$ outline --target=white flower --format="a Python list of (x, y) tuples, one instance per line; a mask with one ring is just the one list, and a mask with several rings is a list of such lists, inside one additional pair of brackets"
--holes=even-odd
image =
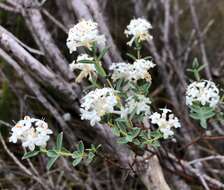
[(129, 113), (129, 108), (127, 107), (125, 108), (121, 107), (120, 113), (120, 117), (123, 118), (127, 118), (127, 117)]
[(149, 115), (150, 113), (150, 106), (151, 102), (150, 99), (142, 95), (134, 95), (136, 96), (132, 96), (127, 99), (127, 103), (125, 107), (128, 109), (128, 113), (131, 114), (134, 110), (138, 116), (140, 113), (144, 113), (144, 115)]
[(26, 117), (22, 120), (21, 120), (11, 129), (12, 133), (11, 137), (9, 139), (10, 142), (17, 143), (18, 139), (19, 140), (22, 142), (22, 146), (24, 147), (28, 147), (32, 152), (35, 148), (35, 146), (45, 147), (50, 137), (49, 138), (49, 134), (52, 134), (52, 132), (49, 128), (48, 130), (48, 124), (42, 120), (31, 118), (28, 116), (24, 116)]
[(102, 119), (101, 118), (97, 113), (95, 110), (90, 111), (88, 110), (82, 109), (82, 108), (80, 109), (81, 115), (81, 119), (84, 120), (88, 120), (90, 121), (90, 125), (93, 126), (98, 122)]
[(147, 81), (147, 82), (151, 82), (151, 76), (148, 71), (150, 69), (154, 67), (155, 67), (155, 65), (152, 61), (143, 59), (137, 59), (133, 64), (125, 63), (113, 63), (111, 67), (110, 68), (113, 72), (112, 76), (112, 80), (115, 81), (119, 79), (125, 79), (136, 83), (138, 80), (143, 79)]
[(21, 139), (22, 143), (23, 148), (24, 147), (28, 147), (32, 152), (35, 148), (36, 140), (38, 138), (36, 138), (37, 136), (35, 132), (35, 129), (33, 128), (28, 129), (26, 132), (23, 133), (23, 139)]
[(163, 138), (166, 139), (170, 136), (173, 136), (174, 134), (174, 132), (168, 127), (163, 127), (165, 128), (160, 128), (160, 130), (163, 134)]
[(79, 47), (83, 46), (89, 48), (89, 49), (92, 48), (93, 44), (94, 43), (102, 45), (106, 44), (105, 43), (105, 36), (103, 35), (99, 35), (98, 26), (98, 24), (97, 23), (90, 20), (82, 20), (72, 28), (69, 31), (69, 32), (66, 44), (70, 51), (70, 53), (71, 53), (77, 50), (77, 47)]
[(120, 80), (118, 79), (123, 79), (130, 80), (130, 71), (131, 69), (129, 68), (133, 67), (130, 65), (132, 64), (121, 62), (117, 63), (113, 63), (110, 67), (110, 71), (111, 70), (113, 71), (112, 78), (113, 81)]
[(92, 77), (92, 75), (96, 75), (96, 70), (94, 64), (84, 63), (79, 62), (83, 60), (88, 60), (92, 61), (93, 59), (94, 58), (90, 57), (86, 54), (83, 54), (78, 56), (76, 61), (73, 61), (70, 65), (70, 69), (73, 71), (77, 69), (81, 71), (79, 75), (77, 76), (76, 81), (76, 82), (80, 83), (83, 79), (84, 78), (89, 77), (90, 80)]
[(148, 70), (154, 67), (155, 67), (155, 65), (152, 61), (143, 59), (138, 59), (134, 62), (132, 70), (133, 77), (132, 75), (132, 80), (136, 81), (140, 79), (144, 79), (148, 82), (151, 82), (151, 76), (148, 72)]
[(199, 103), (204, 106), (204, 105), (208, 105), (211, 107), (215, 107), (218, 103), (220, 98), (219, 94), (219, 90), (216, 86), (214, 82), (206, 80), (205, 80), (198, 82), (194, 82), (190, 84), (187, 88), (186, 95), (186, 103), (189, 107), (190, 106), (194, 103)]
[(127, 27), (127, 29), (123, 32), (128, 36), (132, 36), (131, 40), (127, 43), (130, 47), (132, 45), (136, 38), (139, 41), (137, 42), (141, 42), (143, 41), (152, 39), (152, 37), (149, 33), (148, 30), (152, 28), (152, 25), (146, 20), (142, 18), (137, 18), (139, 19), (132, 19)]
[(85, 120), (90, 120), (90, 123), (92, 126), (96, 124), (95, 123), (100, 121), (102, 116), (103, 116), (106, 114), (115, 112), (114, 108), (117, 104), (117, 100), (116, 97), (115, 92), (113, 89), (109, 88), (103, 88), (101, 89), (97, 89), (94, 91), (89, 92), (87, 95), (82, 98), (81, 102), (81, 108), (80, 110), (81, 114), (81, 118), (82, 120), (87, 119)]
[(170, 136), (171, 136), (175, 133), (172, 130), (172, 128), (177, 128), (181, 127), (180, 123), (177, 117), (176, 117), (172, 114), (171, 110), (165, 108), (163, 109), (159, 109), (163, 112), (161, 114), (157, 112), (153, 113), (149, 118), (150, 118), (152, 124), (154, 124), (158, 125), (159, 129), (162, 133), (163, 134), (163, 138), (166, 139)]
[(31, 128), (31, 124), (32, 125), (30, 121), (27, 121), (31, 119), (29, 117), (25, 117), (24, 120), (21, 120), (11, 129), (12, 133), (11, 137), (9, 139), (10, 142), (17, 143), (17, 141), (27, 130)]

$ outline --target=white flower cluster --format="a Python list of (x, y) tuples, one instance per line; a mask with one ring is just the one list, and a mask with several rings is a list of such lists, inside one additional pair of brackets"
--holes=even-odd
[(115, 112), (114, 108), (117, 104), (118, 103), (116, 97), (115, 93), (116, 93), (113, 89), (109, 88), (103, 88), (101, 89), (97, 89), (88, 93), (87, 95), (82, 98), (82, 101), (80, 110), (81, 114), (81, 118), (82, 120), (87, 119), (85, 120), (90, 120), (90, 124), (93, 126), (102, 119), (101, 118), (101, 117), (108, 113), (112, 113)]
[(153, 113), (149, 118), (150, 118), (152, 124), (154, 124), (158, 125), (159, 129), (162, 133), (163, 134), (163, 138), (166, 139), (170, 136), (174, 135), (174, 132), (172, 130), (173, 126), (174, 128), (178, 128), (181, 127), (180, 123), (177, 117), (176, 117), (172, 114), (171, 110), (165, 108), (163, 109), (159, 109), (163, 112), (161, 114), (157, 112)]
[(137, 59), (133, 64), (125, 63), (113, 63), (111, 67), (110, 68), (113, 72), (112, 76), (112, 80), (115, 81), (119, 79), (123, 79), (137, 83), (136, 82), (140, 79), (144, 79), (148, 82), (151, 82), (151, 76), (148, 71), (150, 69), (154, 67), (155, 67), (155, 65), (152, 61), (143, 59)]
[(105, 44), (105, 37), (104, 35), (100, 35), (99, 36), (98, 25), (97, 23), (90, 20), (82, 20), (72, 28), (69, 31), (68, 37), (67, 40), (67, 47), (69, 48), (70, 52), (71, 53), (77, 50), (77, 47), (79, 47), (83, 46), (89, 48), (90, 48), (94, 45), (92, 44), (95, 43), (103, 45)]
[(148, 30), (152, 28), (152, 25), (146, 20), (142, 18), (137, 18), (139, 19), (132, 19), (127, 27), (127, 29), (123, 32), (128, 36), (132, 36), (131, 40), (127, 43), (130, 47), (136, 39), (140, 42), (147, 40), (149, 40), (153, 38), (149, 33)]
[(132, 96), (127, 99), (127, 101), (126, 108), (128, 109), (128, 113), (131, 114), (134, 110), (138, 116), (140, 113), (144, 113), (145, 116), (150, 114), (150, 106), (151, 102), (150, 99), (142, 95), (134, 95), (136, 96)]
[(191, 83), (187, 88), (186, 97), (186, 103), (189, 107), (190, 106), (194, 103), (199, 103), (204, 106), (204, 105), (208, 105), (211, 107), (215, 107), (218, 103), (220, 98), (219, 94), (219, 90), (216, 86), (214, 82), (206, 80), (202, 80), (204, 81), (195, 82)]
[(76, 77), (76, 82), (80, 83), (83, 79), (84, 78), (89, 77), (90, 80), (92, 77), (92, 75), (96, 75), (96, 70), (94, 64), (82, 63), (79, 62), (83, 60), (88, 60), (92, 61), (94, 59), (87, 54), (83, 54), (78, 56), (76, 61), (74, 61), (69, 65), (71, 70), (73, 71), (77, 69), (81, 71), (77, 78)]
[(10, 142), (17, 143), (18, 139), (19, 140), (22, 142), (22, 146), (24, 147), (28, 147), (32, 152), (35, 148), (35, 146), (45, 147), (50, 137), (48, 136), (53, 133), (52, 130), (48, 129), (48, 124), (42, 120), (33, 118), (28, 117), (30, 116), (24, 116), (26, 117), (22, 120), (21, 120), (11, 129), (12, 133), (11, 137), (9, 139)]

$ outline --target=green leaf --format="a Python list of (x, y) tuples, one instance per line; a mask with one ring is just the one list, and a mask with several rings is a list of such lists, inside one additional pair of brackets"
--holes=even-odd
[(199, 66), (197, 70), (200, 71), (202, 70), (207, 66), (204, 64), (200, 66), (200, 68)]
[(60, 157), (58, 156), (50, 158), (47, 164), (47, 170), (51, 170), (50, 169), (58, 158)]
[(82, 141), (80, 141), (78, 145), (78, 150), (82, 155), (84, 152), (84, 145)]
[(61, 150), (62, 146), (63, 138), (63, 132), (61, 132), (61, 133), (57, 135), (56, 148), (57, 150)]
[(40, 152), (39, 150), (35, 150), (30, 152), (25, 153), (23, 157), (21, 158), (23, 159), (27, 159), (38, 155)]
[(120, 136), (120, 132), (118, 128), (117, 127), (113, 127), (112, 129), (112, 133), (117, 136)]
[(142, 143), (137, 139), (134, 139), (133, 142), (133, 143), (138, 146)]
[(101, 88), (100, 84), (97, 83), (97, 80), (92, 78), (93, 79), (89, 79), (89, 80), (91, 83), (94, 89), (95, 88)]
[(123, 138), (118, 138), (117, 143), (120, 144), (127, 144), (129, 142), (127, 138), (125, 137), (121, 137)]
[(155, 148), (161, 147), (160, 146), (160, 144), (158, 140), (154, 141), (151, 145)]
[[(148, 134), (150, 134), (150, 130), (149, 132), (145, 131), (141, 131), (141, 133), (139, 135), (141, 138), (146, 139), (148, 138)], [(149, 136), (150, 138), (150, 135)]]
[(97, 63), (94, 64), (97, 72), (101, 77), (106, 77), (107, 76), (105, 71), (101, 65)]
[(136, 112), (137, 108), (135, 107), (132, 111), (129, 117), (130, 120), (132, 120), (136, 114)]
[(134, 40), (136, 48), (134, 49), (140, 50), (141, 48), (141, 43), (139, 43), (139, 38), (135, 38), (135, 40)]
[(94, 64), (96, 62), (92, 60), (81, 60), (79, 61), (78, 62), (78, 63), (89, 64)]
[(152, 138), (154, 138), (162, 135), (159, 129), (155, 131), (149, 131), (148, 134), (148, 138), (154, 137)]
[(197, 58), (194, 58), (192, 66), (192, 69), (187, 69), (187, 71), (193, 73), (194, 76), (197, 81), (200, 81), (200, 74), (199, 74), (201, 70), (203, 70), (204, 69), (206, 65), (204, 64), (205, 65), (200, 65)]
[(137, 58), (135, 56), (129, 53), (126, 53), (126, 55), (132, 59), (134, 62)]
[(70, 153), (70, 151), (63, 147), (61, 149), (62, 152), (66, 153)]
[(124, 120), (125, 122), (121, 121), (118, 122), (117, 120), (116, 124), (118, 127), (120, 131), (120, 132), (122, 135), (127, 134), (126, 128), (126, 124), (126, 120)]
[(47, 155), (48, 157), (53, 158), (58, 156), (58, 153), (54, 150), (48, 150)]
[(199, 120), (201, 127), (206, 128), (207, 128), (207, 120), (213, 117), (216, 113), (215, 114), (215, 109), (211, 107), (207, 106), (202, 106), (195, 104), (193, 104), (190, 108), (190, 117), (196, 120)]
[(193, 62), (192, 66), (193, 64), (193, 68), (197, 68), (199, 65), (198, 59), (196, 58), (194, 58)]
[(141, 90), (143, 94), (143, 95), (147, 96), (149, 92), (150, 84), (151, 83), (147, 83), (141, 86)]
[(87, 165), (90, 164), (93, 160), (95, 156), (96, 155), (92, 152), (90, 152), (89, 151), (88, 156), (86, 161)]
[(194, 70), (192, 69), (187, 69), (188, 72), (194, 72)]
[(125, 137), (127, 142), (132, 142), (134, 137), (132, 135), (128, 135)]
[(96, 151), (103, 145), (100, 144), (95, 147), (92, 143), (91, 146), (91, 148), (92, 152), (96, 153)]
[(94, 41), (92, 44), (91, 51), (93, 51), (89, 53), (93, 53), (95, 57), (97, 49), (97, 43)]
[(91, 148), (87, 149), (86, 150), (90, 152), (96, 153), (97, 152), (97, 148), (98, 150), (101, 146), (101, 144), (99, 144), (96, 148), (95, 145), (91, 144)]
[(205, 130), (207, 127), (207, 123), (206, 119), (201, 119), (200, 122), (201, 128), (202, 126)]
[(82, 157), (77, 157), (79, 158), (75, 158), (73, 162), (72, 163), (72, 164), (74, 167), (78, 165), (82, 160)]
[(128, 133), (131, 137), (132, 135), (132, 139), (133, 138), (137, 137), (140, 132), (141, 129), (136, 127), (135, 128), (131, 128), (133, 129)]
[(116, 90), (121, 90), (123, 81), (125, 80), (123, 79), (119, 79), (116, 84)]
[(81, 155), (79, 151), (75, 151), (71, 154), (73, 154), (72, 157), (74, 159), (79, 158), (77, 157), (81, 157)]
[(142, 59), (148, 60), (152, 60), (151, 61), (153, 60), (152, 56), (147, 56)]
[(108, 51), (110, 49), (107, 47), (108, 48), (104, 48), (101, 52), (98, 58), (98, 60), (101, 60)]
[(120, 117), (114, 120), (118, 123), (126, 123), (126, 119), (124, 118), (120, 118)]

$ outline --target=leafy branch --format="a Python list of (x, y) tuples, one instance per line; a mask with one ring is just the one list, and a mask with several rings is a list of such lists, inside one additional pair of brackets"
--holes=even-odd
[(193, 73), (194, 76), (197, 81), (200, 81), (201, 77), (200, 78), (200, 73), (205, 67), (205, 63), (204, 65), (200, 65), (197, 58), (194, 58), (192, 66), (192, 69), (187, 69), (187, 71)]
[(63, 147), (63, 133), (59, 133), (57, 137), (56, 144), (52, 149), (41, 148), (38, 150), (31, 151), (24, 154), (23, 159), (26, 159), (34, 157), (42, 153), (47, 155), (49, 159), (47, 165), (47, 169), (49, 170), (58, 159), (58, 158), (63, 157), (71, 157), (73, 160), (72, 164), (74, 165), (72, 166), (76, 166), (82, 162), (80, 161), (84, 161), (86, 164), (90, 164), (93, 160), (98, 149), (101, 145), (99, 145), (96, 147), (93, 145), (91, 145), (91, 148), (87, 149), (86, 150), (82, 141), (81, 141), (78, 143), (77, 148), (75, 151), (71, 152), (67, 150), (67, 149)]
[(201, 106), (194, 104), (190, 107), (190, 117), (191, 117), (196, 120), (199, 120), (200, 122), (201, 127), (205, 128), (206, 130), (207, 126), (207, 120), (214, 116), (215, 116), (216, 112), (215, 114), (215, 109), (213, 107), (205, 106)]

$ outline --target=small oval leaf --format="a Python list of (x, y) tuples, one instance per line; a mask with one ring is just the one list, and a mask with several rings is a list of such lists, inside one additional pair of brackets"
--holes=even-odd
[(23, 157), (21, 158), (23, 159), (27, 159), (38, 155), (40, 152), (39, 150), (33, 150), (35, 151), (25, 153)]
[(61, 150), (62, 146), (63, 138), (63, 132), (61, 132), (61, 133), (57, 135), (56, 148), (57, 150)]
[(58, 155), (56, 151), (54, 150), (50, 150), (47, 152), (47, 156), (51, 158), (57, 157)]
[(47, 164), (47, 170), (51, 170), (50, 169), (58, 158), (60, 156), (55, 156), (57, 157), (50, 158), (50, 159)]

